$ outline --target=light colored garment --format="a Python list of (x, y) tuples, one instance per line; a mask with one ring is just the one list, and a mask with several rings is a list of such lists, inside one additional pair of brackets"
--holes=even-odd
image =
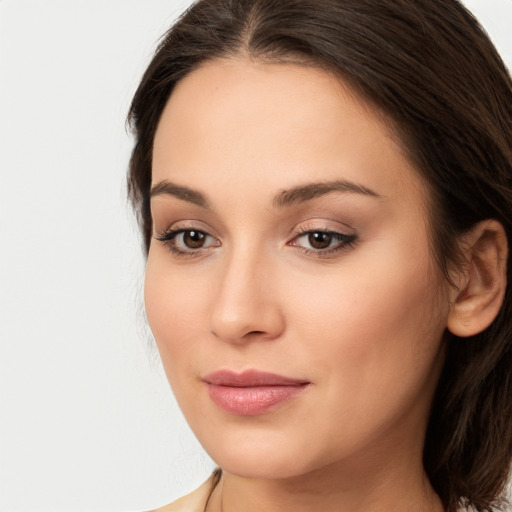
[(199, 487), (199, 488), (177, 500), (172, 503), (165, 506), (152, 512), (204, 512), (209, 498), (213, 490), (219, 479), (219, 475), (215, 473)]
[[(204, 512), (209, 498), (220, 478), (220, 471), (216, 471), (211, 477), (202, 484), (199, 488), (168, 505), (151, 512)], [(461, 507), (458, 512), (474, 512), (472, 509)]]

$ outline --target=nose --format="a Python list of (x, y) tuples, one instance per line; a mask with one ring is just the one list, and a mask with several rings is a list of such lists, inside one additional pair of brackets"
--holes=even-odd
[(272, 340), (278, 338), (285, 330), (285, 320), (282, 308), (278, 298), (277, 282), (271, 265), (260, 256), (234, 255), (224, 264), (216, 293), (214, 294), (211, 312), (211, 332), (216, 337), (230, 343), (246, 343), (251, 340)]

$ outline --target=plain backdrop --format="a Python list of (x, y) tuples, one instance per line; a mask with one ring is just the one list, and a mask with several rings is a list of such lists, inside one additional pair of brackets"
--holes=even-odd
[[(130, 99), (159, 37), (190, 1), (166, 0), (0, 0), (0, 493), (1, 512), (138, 511), (162, 505), (195, 488), (210, 472), (213, 465), (194, 439), (175, 404), (143, 320), (141, 294), (144, 265), (136, 228), (126, 200), (125, 174), (132, 140), (124, 127)], [(466, 0), (486, 28), (508, 64), (512, 67), (512, 0)]]

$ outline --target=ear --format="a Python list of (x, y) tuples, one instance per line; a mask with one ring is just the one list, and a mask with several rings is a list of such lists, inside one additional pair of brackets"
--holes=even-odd
[(461, 269), (457, 274), (456, 281), (460, 286), (455, 290), (447, 323), (448, 330), (457, 336), (462, 337), (472, 336), (485, 330), (495, 319), (502, 305), (506, 287), (506, 271), (508, 251), (506, 234), (502, 225), (494, 220), (487, 220), (479, 223), (466, 235), (461, 239), (461, 249), (464, 257)]

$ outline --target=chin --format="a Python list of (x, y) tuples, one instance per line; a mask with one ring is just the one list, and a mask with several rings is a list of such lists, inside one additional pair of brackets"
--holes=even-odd
[(224, 471), (242, 478), (253, 479), (285, 479), (297, 477), (305, 473), (300, 466), (297, 465), (297, 456), (290, 458), (281, 458), (275, 457), (271, 459), (260, 455), (254, 456), (242, 453), (238, 454), (226, 454), (216, 461)]
[(218, 466), (229, 473), (243, 478), (260, 479), (280, 479), (293, 478), (304, 474), (323, 466), (315, 457), (309, 457), (305, 451), (303, 442), (294, 442), (281, 436), (268, 435), (264, 436), (246, 434), (245, 436), (233, 436), (227, 437), (223, 440), (215, 439), (210, 439), (202, 443), (205, 449)]

